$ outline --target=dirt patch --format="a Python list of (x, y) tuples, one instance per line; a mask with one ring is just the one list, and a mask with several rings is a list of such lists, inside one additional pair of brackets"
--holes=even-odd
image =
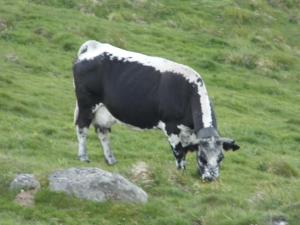
[(7, 29), (7, 25), (6, 22), (0, 19), (0, 32), (1, 32)]
[(18, 56), (14, 53), (10, 53), (6, 55), (5, 54), (5, 58), (6, 62), (17, 63), (17, 64), (20, 63)]
[(203, 225), (203, 223), (201, 219), (197, 219), (192, 221), (192, 225)]
[(34, 202), (36, 190), (32, 190), (28, 191), (23, 191), (21, 192), (16, 196), (15, 201), (19, 206), (26, 207), (34, 207)]
[(139, 163), (135, 164), (131, 170), (131, 180), (134, 182), (141, 184), (145, 187), (150, 187), (154, 183), (154, 179), (152, 171), (151, 171), (149, 166), (144, 162), (137, 162)]

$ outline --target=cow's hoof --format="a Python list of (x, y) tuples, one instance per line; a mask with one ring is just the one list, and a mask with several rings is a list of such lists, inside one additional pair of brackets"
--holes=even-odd
[(90, 161), (87, 155), (80, 155), (79, 157), (78, 155), (78, 160), (80, 160), (80, 161), (89, 163)]
[(180, 171), (184, 172), (186, 170), (186, 166), (184, 166), (178, 167), (177, 165), (177, 170)]
[(177, 170), (182, 170), (183, 172), (186, 168), (186, 162), (187, 161), (183, 160), (179, 162), (176, 161), (176, 166)]
[(109, 165), (113, 165), (117, 163), (117, 162), (116, 158), (112, 156), (113, 157), (105, 158), (106, 163)]

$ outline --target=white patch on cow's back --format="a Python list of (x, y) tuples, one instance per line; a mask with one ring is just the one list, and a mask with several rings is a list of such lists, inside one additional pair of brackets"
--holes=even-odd
[(136, 62), (146, 66), (151, 66), (156, 70), (162, 72), (172, 72), (184, 76), (188, 81), (195, 84), (197, 80), (200, 76), (196, 71), (189, 67), (185, 65), (181, 64), (159, 57), (150, 56), (139, 53), (134, 52), (121, 49), (106, 43), (102, 43), (95, 41), (91, 40), (84, 43), (80, 48), (78, 52), (78, 61), (87, 60), (91, 60), (100, 55), (106, 53), (112, 58), (116, 58), (121, 61), (132, 62)]
[(196, 85), (198, 90), (202, 112), (202, 121), (204, 127), (212, 127), (212, 118), (210, 102), (208, 97), (208, 93), (200, 75), (196, 71), (189, 67), (185, 65), (181, 64), (159, 57), (149, 56), (139, 53), (129, 51), (118, 48), (106, 43), (101, 43), (93, 40), (89, 40), (83, 44), (80, 48), (78, 52), (78, 61), (91, 60), (100, 55), (105, 53), (112, 59), (116, 58), (121, 61), (128, 62), (134, 62), (139, 63), (146, 66), (151, 66), (156, 70), (162, 72), (171, 72), (175, 74), (183, 76), (188, 82)]

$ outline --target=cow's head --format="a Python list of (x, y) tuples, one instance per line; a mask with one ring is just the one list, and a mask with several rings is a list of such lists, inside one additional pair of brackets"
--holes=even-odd
[(201, 129), (197, 135), (199, 139), (197, 154), (197, 161), (199, 172), (201, 176), (204, 181), (211, 181), (215, 180), (219, 177), (219, 173), (221, 163), (224, 158), (224, 151), (227, 151), (231, 150), (235, 151), (239, 149), (239, 147), (234, 140), (226, 138), (220, 138), (217, 132), (214, 128), (205, 128)]

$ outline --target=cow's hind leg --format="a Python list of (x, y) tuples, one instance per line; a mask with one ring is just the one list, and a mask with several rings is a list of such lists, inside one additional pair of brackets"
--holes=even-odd
[(76, 127), (76, 131), (78, 142), (78, 159), (81, 161), (89, 162), (89, 158), (88, 157), (86, 144), (87, 142), (88, 129), (91, 123), (92, 119), (92, 112), (89, 110), (79, 110), (77, 106), (76, 106), (74, 114), (74, 116)]
[(115, 119), (106, 108), (103, 104), (100, 104), (97, 109), (95, 113), (95, 117), (93, 122), (95, 127), (96, 132), (102, 146), (102, 147), (104, 154), (105, 160), (108, 165), (112, 165), (116, 163), (117, 161), (112, 151), (110, 146), (109, 135), (111, 128), (111, 127), (116, 121)]
[(99, 139), (103, 149), (105, 160), (108, 165), (112, 165), (116, 163), (117, 161), (111, 149), (110, 145), (109, 136), (110, 128), (106, 128), (100, 127), (96, 125), (95, 127), (97, 135)]

